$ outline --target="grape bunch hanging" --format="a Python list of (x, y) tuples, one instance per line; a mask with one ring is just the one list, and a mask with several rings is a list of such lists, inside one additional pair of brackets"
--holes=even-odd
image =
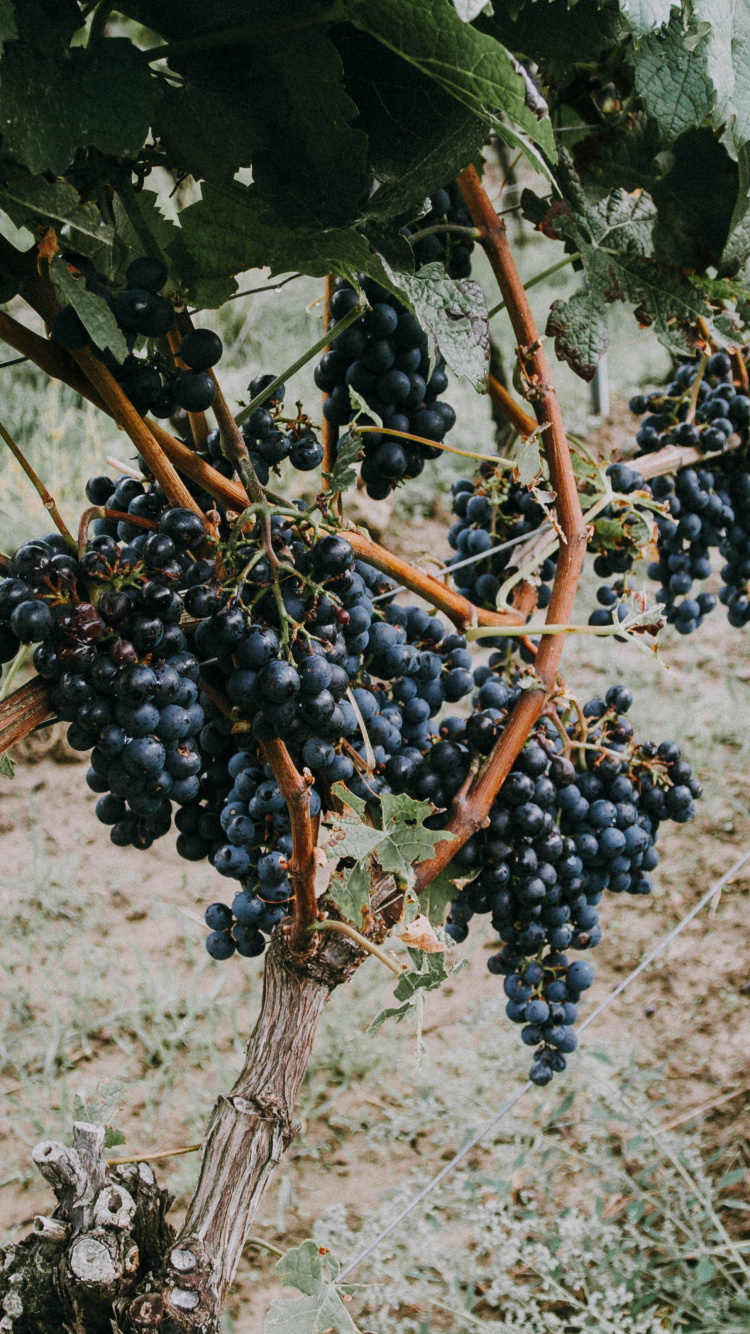
[[(144, 850), (175, 828), (176, 851), (188, 861), (206, 860), (233, 888), (206, 910), (207, 950), (216, 959), (257, 956), (293, 906), (291, 817), (266, 755), (269, 744), (282, 740), (299, 771), (309, 773), (311, 816), (335, 820), (340, 782), (375, 811), (384, 794), (402, 794), (433, 806), (425, 825), (442, 830), (457, 792), (498, 740), (525, 686), (524, 672), (504, 648), (477, 668), (464, 637), (424, 607), (396, 601), (397, 584), (356, 557), (343, 531), (304, 502), (274, 503), (268, 517), (236, 517), (192, 480), (187, 486), (203, 514), (173, 507), (143, 464), (140, 476), (92, 477), (86, 486), (92, 529), (78, 550), (58, 532), (20, 546), (0, 587), (0, 660), (8, 662), (27, 644), (74, 749), (91, 753), (86, 783), (97, 796), (96, 814), (117, 847)], [(602, 938), (597, 909), (604, 892), (648, 895), (659, 824), (691, 819), (701, 787), (673, 743), (637, 743), (627, 716), (631, 692), (619, 685), (572, 715), (565, 701), (535, 729), (491, 809), (489, 824), (460, 848), (450, 864), (456, 887), (446, 934), (461, 942), (474, 915), (487, 913), (504, 946), (488, 966), (505, 977), (508, 1015), (536, 1051), (530, 1077), (545, 1084), (575, 1048), (576, 1002), (594, 979), (588, 960), (570, 961), (566, 951), (592, 949)], [(454, 412), (438, 398), (448, 381), (440, 364), (426, 380), (426, 341), (416, 321), (393, 297), (364, 279), (371, 310), (341, 337), (318, 369), (329, 419), (343, 426), (358, 409), (349, 397), (350, 387), (384, 422), (366, 438), (362, 475), (371, 495), (384, 496), (401, 476), (415, 476), (434, 449), (388, 434), (399, 429), (437, 443), (452, 425)], [(478, 606), (493, 606), (516, 543), (533, 538), (550, 519), (546, 507), (506, 470), (483, 464), (475, 480), (460, 479), (453, 485), (452, 568), (458, 589)], [(191, 330), (174, 347), (186, 369), (164, 368), (153, 353), (112, 370), (138, 411), (202, 411), (216, 390), (210, 371), (222, 354), (221, 341), (208, 330)], [(261, 484), (287, 460), (303, 473), (319, 467), (323, 452), (310, 417), (284, 415), (284, 387), (279, 384), (242, 427)], [(130, 342), (171, 330), (161, 291), (166, 275), (152, 260), (137, 260), (111, 307)], [(696, 516), (708, 494), (716, 541), (729, 504), (707, 473), (679, 477), (667, 494)], [(83, 346), (75, 312), (66, 307), (53, 324), (52, 335), (67, 347)], [(217, 432), (210, 432), (203, 456), (222, 476), (232, 475)], [(554, 552), (535, 568), (539, 606), (548, 604)], [(353, 286), (337, 282), (330, 314), (340, 319), (357, 299)], [(613, 465), (610, 481), (624, 495), (643, 481), (624, 465)], [(274, 377), (263, 374), (250, 383), (252, 398), (268, 390)], [(436, 217), (449, 213), (444, 200), (436, 199)], [(93, 291), (100, 279), (81, 267)]]

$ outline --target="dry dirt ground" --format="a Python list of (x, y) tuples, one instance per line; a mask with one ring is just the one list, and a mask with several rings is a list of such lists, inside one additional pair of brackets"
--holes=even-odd
[[(259, 1001), (262, 960), (215, 963), (204, 954), (201, 920), (205, 904), (226, 895), (226, 884), (209, 867), (179, 862), (168, 837), (146, 854), (114, 849), (96, 821), (82, 763), (58, 762), (66, 749), (58, 744), (57, 756), (19, 762), (14, 781), (0, 780), (0, 894), (2, 898), (0, 1049), (0, 1213), (4, 1235), (17, 1236), (50, 1204), (47, 1190), (30, 1165), (30, 1149), (38, 1139), (67, 1136), (78, 1096), (85, 1102), (108, 1097), (102, 1081), (118, 1081), (109, 1118), (127, 1137), (116, 1157), (195, 1144), (217, 1092), (229, 1089)], [(478, 929), (460, 951), (470, 959), (467, 969), (430, 1002), (426, 1020), (427, 1056), (419, 1069), (414, 1062), (414, 1032), (401, 1028), (368, 1035), (367, 1024), (391, 996), (390, 975), (374, 960), (367, 961), (350, 995), (333, 996), (300, 1104), (300, 1133), (257, 1218), (253, 1234), (282, 1248), (300, 1241), (332, 1203), (340, 1203), (354, 1226), (415, 1169), (433, 1171), (523, 1078), (528, 1056), (502, 1015), (501, 988), (484, 966), (492, 938)], [(639, 735), (680, 740), (707, 788), (694, 825), (664, 829), (653, 898), (602, 903), (604, 931), (592, 1004), (628, 972), (750, 844), (750, 663), (746, 638), (717, 613), (687, 642), (668, 631), (662, 653), (669, 672), (631, 647), (582, 638), (567, 645), (565, 677), (584, 700), (618, 679), (630, 682), (637, 698), (631, 715)], [(588, 1032), (585, 1045), (610, 1063), (633, 1063), (647, 1073), (658, 1120), (667, 1126), (712, 1103), (701, 1123), (707, 1146), (729, 1152), (733, 1163), (750, 1164), (750, 863), (717, 900)], [(229, 1328), (260, 1334), (267, 1299), (278, 1291), (272, 1257), (249, 1245), (230, 1307)], [(196, 1174), (196, 1153), (159, 1163), (159, 1175), (175, 1193), (174, 1218), (179, 1221)], [(444, 549), (444, 525), (426, 520), (399, 534), (398, 548), (420, 560)], [(520, 1105), (511, 1125), (547, 1115), (566, 1089), (562, 1080)], [(575, 620), (585, 621), (594, 590), (586, 587)], [(487, 1047), (499, 1053), (494, 1071)], [(746, 1180), (734, 1188), (747, 1199)]]

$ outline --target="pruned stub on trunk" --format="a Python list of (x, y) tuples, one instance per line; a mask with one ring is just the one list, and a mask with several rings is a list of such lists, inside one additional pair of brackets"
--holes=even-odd
[[(0, 1334), (91, 1334), (156, 1330), (161, 1334), (216, 1334), (247, 1235), (266, 1188), (296, 1132), (294, 1107), (311, 1054), (320, 1016), (331, 990), (348, 979), (368, 954), (344, 935), (319, 936), (313, 952), (296, 957), (279, 927), (266, 954), (261, 1012), (248, 1044), (245, 1062), (232, 1090), (218, 1098), (204, 1141), (199, 1179), (179, 1236), (165, 1219), (173, 1199), (157, 1185), (152, 1168), (145, 1162), (107, 1166), (104, 1156), (104, 1126), (75, 1122), (72, 1148), (55, 1141), (39, 1144), (32, 1153), (35, 1164), (53, 1189), (57, 1203), (49, 1217), (38, 1216), (28, 1237), (0, 1252)], [(369, 935), (381, 941), (400, 913), (402, 895), (391, 877), (374, 877)]]
[(158, 1272), (175, 1233), (165, 1219), (172, 1197), (157, 1186), (152, 1168), (146, 1162), (109, 1168), (104, 1159), (104, 1127), (77, 1121), (74, 1126), (72, 1148), (55, 1141), (37, 1145), (32, 1156), (37, 1167), (51, 1186), (57, 1202), (50, 1216), (36, 1216), (31, 1233), (21, 1242), (4, 1248), (0, 1281), (3, 1314), (0, 1325), (3, 1334), (44, 1334), (73, 1329), (82, 1331), (112, 1330), (112, 1321), (127, 1308), (147, 1272)]

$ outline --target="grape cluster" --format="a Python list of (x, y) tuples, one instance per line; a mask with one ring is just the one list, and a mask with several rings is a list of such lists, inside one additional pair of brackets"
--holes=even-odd
[[(517, 564), (519, 538), (533, 535), (548, 519), (546, 512), (526, 487), (514, 481), (508, 471), (495, 470), (490, 463), (480, 466), (477, 482), (462, 477), (452, 484), (452, 511), (457, 517), (448, 531), (448, 542), (457, 554), (446, 561), (447, 567), (457, 567), (452, 579), (458, 591), (477, 605), (494, 610), (503, 575)], [(537, 572), (539, 582), (537, 605), (544, 609), (549, 603), (551, 593), (550, 584), (556, 569), (556, 552), (542, 562)], [(513, 542), (504, 551), (492, 549)], [(484, 552), (493, 553), (478, 559)]]
[[(440, 398), (449, 382), (441, 356), (430, 374), (427, 338), (415, 317), (390, 292), (363, 275), (359, 280), (371, 307), (363, 318), (341, 333), (330, 350), (324, 354), (314, 373), (317, 386), (329, 395), (322, 406), (325, 417), (335, 427), (344, 427), (357, 415), (359, 424), (375, 426), (374, 419), (360, 413), (352, 400), (351, 391), (382, 421), (383, 429), (364, 433), (364, 456), (360, 474), (371, 499), (383, 500), (401, 479), (419, 476), (426, 460), (440, 455), (435, 445), (418, 443), (395, 436), (390, 432), (408, 433), (439, 444), (455, 423), (455, 410)], [(333, 322), (342, 319), (360, 300), (351, 283), (336, 278), (329, 308)]]
[[(323, 461), (323, 448), (316, 436), (309, 419), (301, 411), (291, 420), (282, 418), (282, 407), (285, 395), (285, 385), (279, 385), (273, 392), (273, 396), (252, 412), (243, 424), (242, 431), (256, 473), (264, 486), (268, 483), (271, 468), (275, 468), (287, 458), (295, 470), (305, 472), (315, 470)], [(249, 393), (253, 399), (269, 386), (275, 377), (268, 373), (255, 378), (249, 385)], [(209, 441), (213, 457), (220, 457), (220, 444), (217, 431)]]
[(630, 399), (630, 408), (634, 415), (645, 417), (635, 437), (642, 454), (654, 452), (669, 444), (698, 448), (707, 452), (722, 451), (733, 432), (745, 434), (750, 420), (750, 396), (736, 390), (732, 382), (731, 360), (725, 352), (719, 350), (709, 358), (698, 387), (694, 421), (689, 421), (692, 389), (700, 368), (697, 357), (678, 366), (673, 381), (662, 391), (656, 391), (648, 395), (638, 394)]
[[(672, 474), (655, 477), (649, 486), (634, 469), (620, 462), (607, 468), (613, 484), (621, 493), (639, 489), (663, 504), (666, 512), (656, 515), (658, 559), (648, 564), (648, 578), (657, 582), (656, 600), (664, 606), (666, 619), (682, 634), (693, 633), (717, 604), (715, 593), (694, 589), (712, 575), (711, 549), (717, 547), (725, 562), (720, 570), (721, 587), (717, 598), (727, 609), (729, 623), (738, 628), (750, 622), (750, 483), (744, 447), (711, 460), (710, 468), (685, 466)], [(689, 398), (699, 372), (698, 359), (681, 364), (666, 391), (634, 396), (629, 405), (637, 416), (651, 410), (635, 437), (643, 456), (670, 443), (710, 451), (724, 450), (732, 432), (746, 440), (750, 420), (750, 397), (732, 384), (730, 358), (720, 351), (708, 359), (704, 375), (697, 386), (695, 422), (688, 422)], [(598, 607), (589, 618), (590, 624), (610, 624), (615, 615), (624, 615), (621, 599), (628, 590), (627, 575), (636, 558), (636, 548), (632, 546), (596, 558), (593, 569), (609, 580), (597, 590)], [(615, 573), (625, 577), (612, 581)]]
[(198, 793), (201, 761), (196, 739), (204, 727), (204, 713), (198, 701), (199, 668), (180, 627), (184, 603), (178, 592), (192, 549), (204, 541), (203, 520), (191, 510), (166, 508), (150, 533), (139, 529), (138, 548), (121, 546), (108, 534), (97, 535), (87, 543), (80, 557), (59, 533), (21, 545), (10, 560), (9, 576), (0, 585), (0, 639), (4, 660), (17, 644), (36, 644), (32, 660), (39, 675), (50, 682), (50, 701), (57, 715), (69, 723), (68, 740), (73, 749), (92, 752), (87, 784), (99, 795), (96, 816), (110, 827), (114, 844), (145, 849), (170, 829), (172, 804), (192, 801)]
[[(428, 235), (417, 240), (412, 247), (417, 268), (432, 262), (442, 262), (451, 278), (458, 280), (470, 278), (471, 272), (471, 256), (475, 242), (469, 237), (446, 231)], [(417, 221), (402, 229), (402, 234), (407, 237), (434, 225), (449, 224), (456, 226), (471, 227), (472, 221), (456, 183), (452, 182), (430, 196), (430, 210)]]
[[(543, 719), (521, 752), (492, 807), (488, 827), (474, 835), (453, 857), (452, 874), (472, 876), (451, 905), (446, 931), (456, 942), (464, 940), (474, 914), (488, 914), (505, 947), (488, 961), (490, 972), (504, 975), (508, 1018), (523, 1025), (522, 1041), (538, 1047), (530, 1077), (540, 1085), (549, 1081), (575, 1047), (576, 1005), (580, 992), (590, 985), (594, 974), (589, 964), (568, 964), (565, 949), (590, 950), (602, 940), (597, 908), (605, 891), (646, 896), (653, 889), (649, 872), (659, 863), (655, 845), (661, 820), (684, 823), (693, 818), (701, 786), (673, 742), (636, 744), (627, 714), (633, 699), (627, 686), (613, 686), (604, 700), (594, 699), (584, 706), (585, 731), (578, 722), (568, 727), (569, 746), (549, 720)], [(517, 693), (489, 667), (475, 670), (474, 713), (449, 743), (456, 753), (445, 769), (467, 773), (472, 753), (485, 754), (502, 727)]]
[(143, 414), (150, 411), (156, 418), (170, 418), (179, 407), (190, 412), (204, 411), (212, 405), (216, 392), (216, 383), (208, 371), (220, 361), (223, 349), (220, 337), (208, 329), (193, 329), (180, 340), (179, 357), (186, 364), (178, 371), (172, 361), (153, 353), (147, 358), (137, 358), (133, 353), (138, 339), (155, 339), (171, 332), (175, 322), (175, 311), (170, 301), (161, 293), (168, 276), (167, 266), (161, 260), (143, 256), (133, 261), (126, 270), (126, 288), (115, 297), (90, 259), (76, 255), (66, 255), (67, 262), (83, 279), (87, 289), (107, 302), (129, 347), (129, 354), (121, 365), (109, 349), (101, 349), (94, 344), (80, 317), (72, 305), (63, 306), (51, 320), (51, 336), (61, 346), (72, 351), (89, 347), (111, 372), (136, 409)]

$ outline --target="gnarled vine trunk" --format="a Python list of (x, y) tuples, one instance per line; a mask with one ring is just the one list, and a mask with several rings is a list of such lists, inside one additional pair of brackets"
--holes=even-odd
[[(205, 1138), (199, 1180), (178, 1237), (165, 1218), (172, 1198), (158, 1187), (148, 1163), (106, 1166), (103, 1127), (75, 1123), (72, 1148), (56, 1142), (37, 1145), (32, 1158), (55, 1192), (57, 1204), (50, 1217), (37, 1217), (31, 1235), (2, 1252), (0, 1334), (97, 1334), (101, 1332), (158, 1330), (163, 1334), (218, 1334), (224, 1302), (238, 1265), (248, 1231), (269, 1182), (295, 1134), (294, 1107), (314, 1043), (319, 1018), (331, 990), (349, 979), (367, 954), (343, 935), (326, 935), (312, 954), (300, 959), (291, 952), (282, 929), (267, 950), (261, 1011), (247, 1048), (244, 1066), (231, 1092), (218, 1098)], [(381, 941), (400, 912), (401, 896), (390, 877), (381, 877), (374, 886), (372, 939)]]

